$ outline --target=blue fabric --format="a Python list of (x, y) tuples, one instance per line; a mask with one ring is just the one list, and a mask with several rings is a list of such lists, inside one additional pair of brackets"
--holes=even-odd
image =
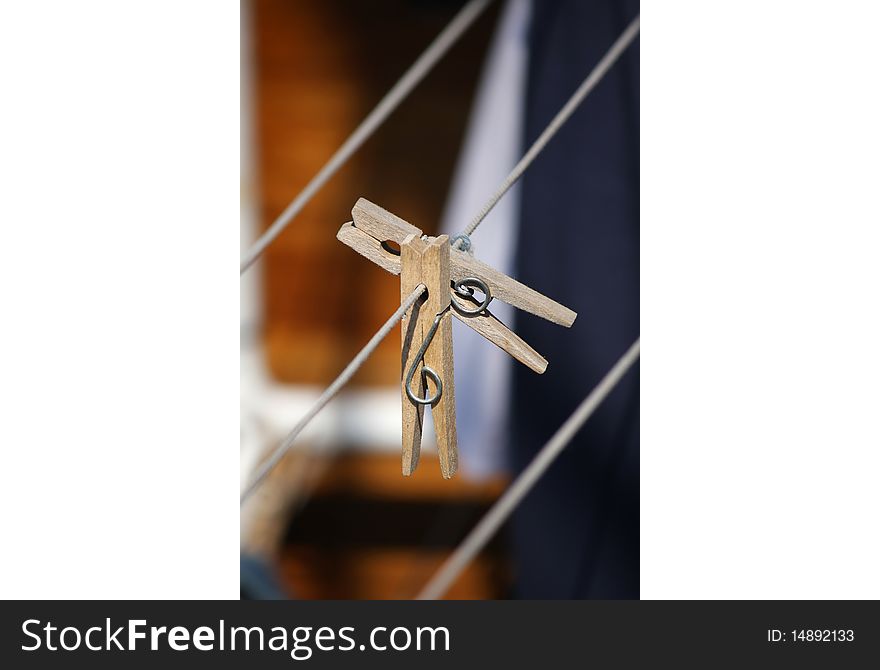
[(240, 555), (240, 598), (250, 600), (281, 600), (289, 598), (278, 581), (277, 576), (273, 568), (262, 559), (251, 555), (244, 554)]
[[(518, 365), (514, 373), (511, 417), (512, 463), (521, 470), (639, 335), (639, 52), (636, 40), (522, 178), (521, 225), (515, 264), (516, 278), (577, 311), (578, 319), (570, 330), (519, 312), (515, 330), (551, 362), (542, 377)], [(516, 572), (515, 596), (522, 598), (639, 598), (639, 381), (636, 367), (612, 393), (513, 516), (510, 525)], [(638, 12), (638, 3), (612, 0), (543, 0), (534, 2), (527, 101), (525, 147), (536, 138)]]

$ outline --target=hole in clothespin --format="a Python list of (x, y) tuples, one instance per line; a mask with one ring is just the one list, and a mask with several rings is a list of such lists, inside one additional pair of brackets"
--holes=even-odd
[(400, 246), (392, 240), (388, 240), (381, 242), (381, 247), (388, 252), (399, 257), (401, 254)]

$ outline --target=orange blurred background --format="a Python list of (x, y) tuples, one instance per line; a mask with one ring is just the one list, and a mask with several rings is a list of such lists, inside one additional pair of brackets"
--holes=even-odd
[[(243, 446), (243, 477), (267, 449), (276, 446), (314, 398), (342, 369), (400, 303), (397, 280), (334, 239), (358, 197), (366, 197), (432, 234), (436, 233), (483, 60), (497, 16), (498, 6), (489, 9), (381, 128), (307, 206), (265, 254), (242, 289), (242, 424), (248, 426), (247, 455)], [(398, 390), (400, 375), (400, 342), (396, 331), (383, 342), (321, 424), (310, 430), (242, 512), (242, 549), (275, 565), (285, 588), (299, 598), (411, 598), (505, 487), (505, 480), (470, 481), (464, 472), (451, 481), (442, 480), (434, 453), (426, 453), (414, 477), (403, 478), (400, 473)], [(464, 3), (433, 0), (389, 0), (379, 3), (350, 0), (251, 0), (242, 3), (242, 51), (243, 155), (243, 248), (275, 219)], [(476, 560), (447, 595), (452, 598), (502, 598), (510, 578), (501, 536)]]

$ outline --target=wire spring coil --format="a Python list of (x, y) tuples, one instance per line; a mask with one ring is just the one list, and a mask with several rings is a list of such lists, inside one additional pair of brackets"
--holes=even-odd
[[(458, 296), (470, 303), (476, 303), (476, 307), (469, 308), (465, 306), (455, 297), (451, 297), (449, 304), (435, 316), (433, 323), (407, 373), (405, 384), (406, 393), (411, 402), (418, 405), (433, 405), (439, 401), (443, 392), (443, 382), (438, 373), (427, 365), (422, 365), (422, 382), (427, 392), (427, 378), (432, 379), (436, 389), (434, 394), (421, 397), (412, 391), (411, 384), (419, 364), (423, 360), (425, 352), (433, 339), (442, 319), (451, 307), (464, 318), (472, 318), (484, 314), (493, 298), (487, 284), (481, 279), (474, 277), (467, 277), (452, 283), (453, 294)], [(475, 289), (481, 291), (484, 295), (483, 301), (477, 301), (474, 295)]]

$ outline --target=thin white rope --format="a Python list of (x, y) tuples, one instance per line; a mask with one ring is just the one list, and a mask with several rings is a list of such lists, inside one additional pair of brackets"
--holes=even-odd
[[(464, 230), (464, 235), (470, 236), (482, 222), (498, 202), (517, 181), (584, 100), (587, 96), (598, 84), (639, 33), (641, 16), (637, 16), (617, 39), (563, 107), (532, 145), (492, 196)], [(458, 249), (463, 241), (460, 237), (453, 244)]]
[(493, 0), (471, 0), (453, 19), (388, 92), (315, 176), (250, 248), (241, 261), (240, 274), (244, 273), (264, 252), (313, 197), (379, 127), (478, 18)]
[(401, 304), (400, 306), (322, 394), (311, 408), (301, 419), (272, 454), (260, 467), (257, 473), (241, 495), (240, 504), (245, 502), (279, 462), (291, 447), (298, 436), (310, 421), (325, 407), (352, 378), (357, 371), (402, 318), (406, 312), (427, 288), (421, 283)]
[(416, 599), (429, 600), (440, 598), (456, 580), (462, 571), (488, 542), (532, 488), (602, 402), (610, 393), (638, 359), (640, 354), (640, 337), (630, 347), (540, 451), (502, 496), (474, 528), (418, 595)]

